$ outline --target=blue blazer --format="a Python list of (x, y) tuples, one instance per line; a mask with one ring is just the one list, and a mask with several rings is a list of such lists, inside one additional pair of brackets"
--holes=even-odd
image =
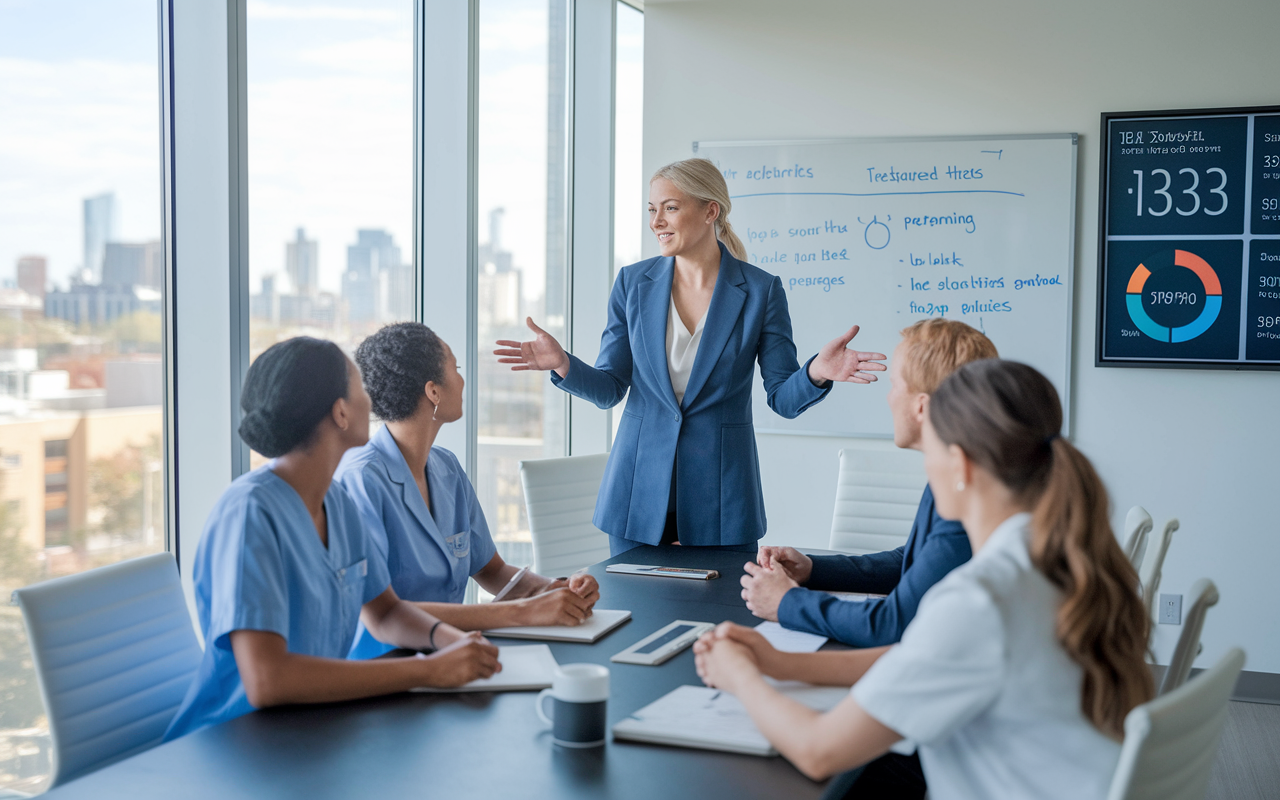
[(610, 295), (607, 324), (594, 368), (570, 354), (571, 365), (565, 379), (552, 372), (553, 384), (600, 407), (609, 408), (628, 397), (606, 468), (593, 519), (595, 525), (607, 534), (649, 544), (658, 544), (663, 532), (676, 469), (675, 500), (681, 543), (695, 545), (738, 545), (754, 543), (766, 533), (766, 521), (752, 416), (751, 389), (757, 361), (772, 410), (791, 419), (829, 394), (830, 387), (815, 387), (797, 361), (784, 287), (778, 277), (732, 257), (722, 243), (720, 269), (683, 403), (677, 403), (670, 381), (665, 344), (675, 259), (662, 256), (622, 268)]
[[(970, 560), (972, 553), (967, 535), (960, 522), (941, 518), (937, 513), (931, 487), (925, 487), (908, 540), (904, 546), (892, 550), (858, 556), (814, 556), (812, 572), (805, 586), (791, 589), (783, 597), (777, 611), (778, 621), (786, 628), (819, 634), (855, 647), (873, 647), (898, 643), (914, 616), (924, 593), (954, 569)], [(843, 601), (820, 590), (861, 592), (888, 595), (861, 602)]]

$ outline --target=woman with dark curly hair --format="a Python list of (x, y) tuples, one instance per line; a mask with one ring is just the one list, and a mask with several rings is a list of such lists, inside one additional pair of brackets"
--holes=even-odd
[[(165, 737), (171, 739), (266, 706), (340, 701), (403, 691), (420, 686), (455, 687), (498, 671), (497, 649), (476, 634), (465, 634), (395, 595), (383, 562), (372, 553), (354, 502), (331, 478), (344, 452), (367, 441), (370, 401), (350, 360), (331, 342), (300, 336), (271, 346), (248, 369), (240, 402), (244, 415), (239, 431), (246, 444), (274, 461), (234, 480), (212, 510), (199, 543), (193, 574), (199, 621), (207, 645), (197, 676)], [(424, 658), (397, 658), (357, 664), (345, 659), (359, 621), (385, 640), (434, 653)]]
[[(366, 445), (346, 453), (336, 476), (358, 504), (372, 543), (372, 552), (383, 560), (396, 593), (459, 629), (472, 631), (515, 625), (576, 625), (589, 616), (599, 595), (597, 581), (586, 573), (553, 580), (510, 566), (498, 555), (473, 488), (454, 453), (433, 444), (442, 426), (462, 418), (464, 381), (451, 348), (422, 323), (391, 324), (365, 339), (355, 354), (375, 413), (386, 423)], [(362, 629), (350, 654), (354, 658), (372, 658), (393, 648), (375, 631)], [(498, 603), (462, 604), (469, 577), (496, 596), (519, 577)]]

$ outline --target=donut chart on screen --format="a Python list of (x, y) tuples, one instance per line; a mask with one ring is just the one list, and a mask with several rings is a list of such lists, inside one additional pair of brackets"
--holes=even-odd
[(1190, 270), (1199, 277), (1205, 292), (1204, 306), (1198, 317), (1190, 323), (1176, 327), (1163, 326), (1152, 319), (1144, 308), (1142, 302), (1142, 293), (1148, 279), (1154, 272), (1140, 263), (1130, 277), (1126, 292), (1126, 303), (1129, 316), (1136, 327), (1145, 335), (1160, 342), (1177, 343), (1190, 341), (1206, 332), (1218, 318), (1222, 305), (1222, 288), (1217, 274), (1204, 259), (1191, 252), (1179, 249), (1174, 251), (1174, 266), (1161, 269), (1184, 268)]

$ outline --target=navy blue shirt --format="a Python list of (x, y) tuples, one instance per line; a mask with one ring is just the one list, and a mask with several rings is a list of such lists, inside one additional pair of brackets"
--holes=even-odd
[[(959, 521), (944, 520), (937, 514), (931, 489), (926, 486), (909, 536), (904, 546), (888, 551), (858, 556), (812, 556), (813, 569), (805, 586), (788, 590), (778, 607), (778, 620), (786, 628), (819, 634), (855, 647), (874, 647), (897, 643), (914, 616), (924, 593), (954, 569), (970, 560), (972, 553), (967, 535)], [(843, 591), (888, 595), (861, 602), (843, 601), (820, 590)]]

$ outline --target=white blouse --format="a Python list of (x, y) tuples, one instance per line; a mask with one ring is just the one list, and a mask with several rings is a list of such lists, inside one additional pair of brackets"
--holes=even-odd
[(666, 351), (670, 380), (678, 403), (682, 403), (702, 336), (707, 314), (702, 316), (691, 333), (682, 321), (672, 297), (670, 304), (666, 337)]
[(1082, 800), (1106, 798), (1121, 746), (1097, 730), (1080, 712), (1083, 672), (1055, 639), (1055, 619), (1063, 595), (1031, 564), (1028, 548), (1030, 514), (1018, 514), (1003, 522), (968, 563), (957, 568), (923, 595), (916, 616), (898, 644), (881, 657), (851, 691), (863, 710), (891, 729), (917, 743), (931, 798)]

